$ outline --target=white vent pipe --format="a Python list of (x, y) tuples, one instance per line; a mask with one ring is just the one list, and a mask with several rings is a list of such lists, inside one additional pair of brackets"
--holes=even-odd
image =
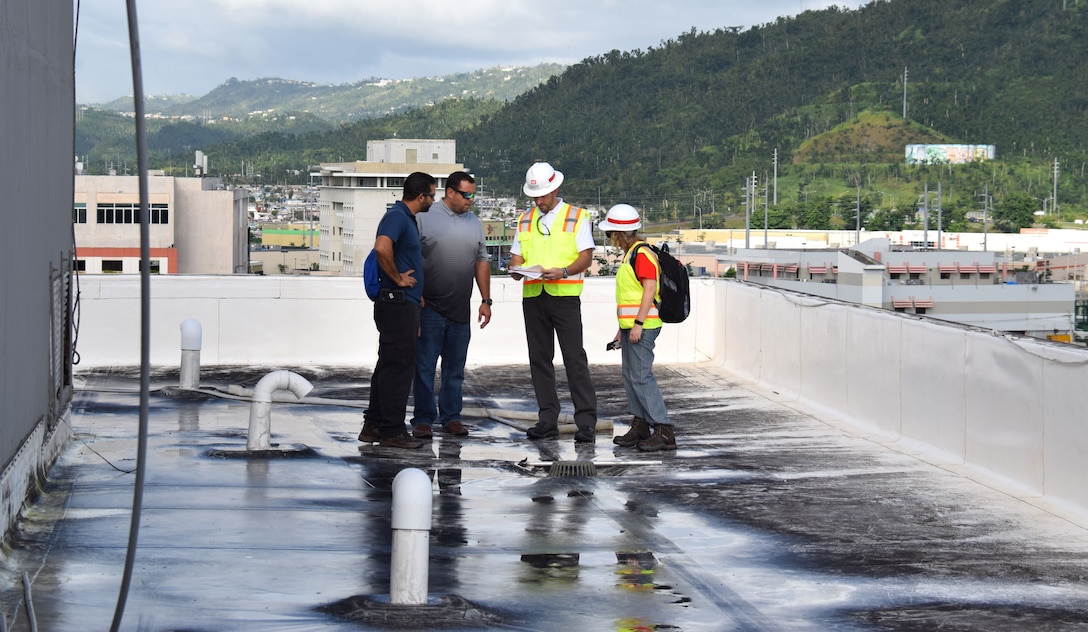
[(300, 400), (313, 389), (312, 384), (304, 378), (297, 374), (286, 370), (278, 370), (265, 375), (257, 384), (254, 389), (250, 413), (247, 449), (252, 450), (266, 450), (271, 448), (270, 439), (270, 412), (273, 392), (283, 390), (289, 390)]
[(428, 588), (429, 534), (432, 518), (432, 486), (430, 478), (421, 470), (407, 467), (396, 475), (393, 482), (392, 526), (393, 530), (390, 591), (391, 604), (422, 605), (427, 603)]
[(202, 336), (202, 327), (198, 320), (190, 318), (182, 321), (180, 325), (181, 333), (181, 352), (180, 389), (193, 390), (199, 388), (200, 376), (200, 355)]

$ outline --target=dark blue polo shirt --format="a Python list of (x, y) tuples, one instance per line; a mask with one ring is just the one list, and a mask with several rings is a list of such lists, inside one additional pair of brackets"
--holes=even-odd
[(385, 276), (384, 272), (380, 272), (381, 287), (405, 290), (405, 298), (417, 304), (421, 303), (424, 280), (424, 268), (421, 243), (417, 224), (411, 212), (402, 201), (397, 201), (380, 220), (376, 234), (378, 236), (385, 235), (394, 242), (394, 262), (398, 271), (414, 270), (413, 275), (418, 281), (412, 288), (401, 288)]

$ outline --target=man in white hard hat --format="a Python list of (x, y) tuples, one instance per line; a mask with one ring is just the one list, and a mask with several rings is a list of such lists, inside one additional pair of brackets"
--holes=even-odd
[[(530, 439), (557, 438), (560, 404), (555, 380), (554, 359), (554, 340), (558, 337), (575, 412), (574, 417), (577, 428), (575, 442), (594, 443), (597, 418), (596, 396), (583, 343), (580, 296), (583, 286), (583, 273), (591, 265), (594, 246), (591, 221), (584, 209), (572, 206), (558, 197), (558, 190), (564, 179), (563, 174), (546, 162), (537, 162), (528, 169), (523, 190), (534, 202), (534, 206), (519, 218), (517, 232), (511, 248), (511, 277), (523, 281), (523, 310), (532, 380), (539, 409), (537, 424), (526, 431)], [(524, 276), (516, 271), (518, 267), (539, 269), (539, 275)]]

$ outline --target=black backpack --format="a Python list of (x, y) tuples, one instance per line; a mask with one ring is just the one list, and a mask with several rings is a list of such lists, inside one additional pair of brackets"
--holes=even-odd
[(633, 266), (639, 248), (644, 247), (650, 248), (656, 256), (659, 264), (660, 274), (658, 289), (661, 298), (657, 306), (661, 320), (666, 323), (681, 323), (688, 317), (690, 310), (690, 295), (688, 269), (669, 253), (667, 243), (660, 248), (643, 242), (636, 246), (629, 259), (629, 263)]

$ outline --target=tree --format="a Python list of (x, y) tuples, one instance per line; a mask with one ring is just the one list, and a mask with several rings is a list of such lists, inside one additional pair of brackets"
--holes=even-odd
[(994, 205), (994, 226), (998, 231), (1016, 233), (1022, 228), (1030, 227), (1035, 221), (1034, 213), (1038, 206), (1037, 201), (1026, 192), (1016, 191), (1008, 194)]
[(901, 231), (910, 223), (912, 210), (906, 209), (890, 208), (892, 209), (879, 209), (875, 211), (866, 226), (868, 230), (885, 231)]

